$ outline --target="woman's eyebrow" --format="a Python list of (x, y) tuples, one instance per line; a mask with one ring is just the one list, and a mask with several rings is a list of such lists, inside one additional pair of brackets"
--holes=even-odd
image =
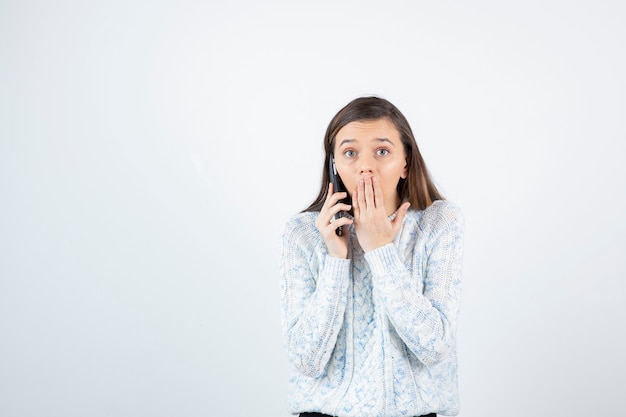
[[(392, 141), (387, 138), (373, 138), (372, 141), (381, 142), (385, 142), (389, 143), (393, 146), (395, 146), (395, 145)], [(344, 139), (340, 142), (339, 146), (341, 146), (345, 144), (346, 143), (351, 143), (356, 141), (356, 139)]]
[(382, 142), (386, 142), (390, 144), (395, 147), (395, 145), (392, 141), (387, 138), (375, 138), (371, 140), (373, 141)]

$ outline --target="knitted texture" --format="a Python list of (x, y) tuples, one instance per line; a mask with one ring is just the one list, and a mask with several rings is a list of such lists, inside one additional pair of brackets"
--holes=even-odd
[(421, 415), (434, 412), (444, 415), (456, 415), (459, 411), (457, 376), (456, 325), (459, 308), (462, 253), (463, 219), (459, 207), (447, 201), (437, 201), (423, 211), (409, 210), (398, 233), (393, 242), (364, 254), (358, 243), (353, 226), (343, 228), (349, 232), (349, 259), (340, 259), (329, 256), (325, 244), (314, 224), (318, 212), (298, 213), (286, 223), (282, 232), (281, 285), (281, 316), (286, 348), (293, 370), (289, 383), (288, 408), (291, 413), (317, 412), (344, 417), (393, 417)]

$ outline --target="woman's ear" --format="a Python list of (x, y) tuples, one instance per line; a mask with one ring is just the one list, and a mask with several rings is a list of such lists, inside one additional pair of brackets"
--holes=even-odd
[(405, 158), (405, 165), (402, 173), (401, 176), (402, 179), (406, 179), (408, 175), (408, 170), (407, 166), (408, 164)]

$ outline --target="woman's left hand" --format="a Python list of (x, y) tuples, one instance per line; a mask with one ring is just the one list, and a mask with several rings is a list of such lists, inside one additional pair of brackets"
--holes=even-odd
[(392, 242), (394, 238), (400, 229), (403, 220), (411, 203), (405, 202), (398, 208), (396, 217), (392, 220), (389, 220), (385, 210), (384, 200), (382, 190), (376, 177), (371, 177), (367, 176), (359, 181), (357, 188), (352, 197), (355, 230), (359, 243), (364, 251), (367, 252)]

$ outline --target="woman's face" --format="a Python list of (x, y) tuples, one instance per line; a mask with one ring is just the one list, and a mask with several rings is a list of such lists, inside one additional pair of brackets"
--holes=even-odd
[(406, 178), (407, 174), (406, 157), (399, 133), (391, 121), (386, 118), (375, 120), (354, 121), (341, 128), (336, 136), (334, 152), (337, 171), (351, 197), (357, 188), (360, 179), (376, 177), (382, 189), (386, 214), (390, 215), (398, 208), (400, 201), (396, 186), (401, 178)]

